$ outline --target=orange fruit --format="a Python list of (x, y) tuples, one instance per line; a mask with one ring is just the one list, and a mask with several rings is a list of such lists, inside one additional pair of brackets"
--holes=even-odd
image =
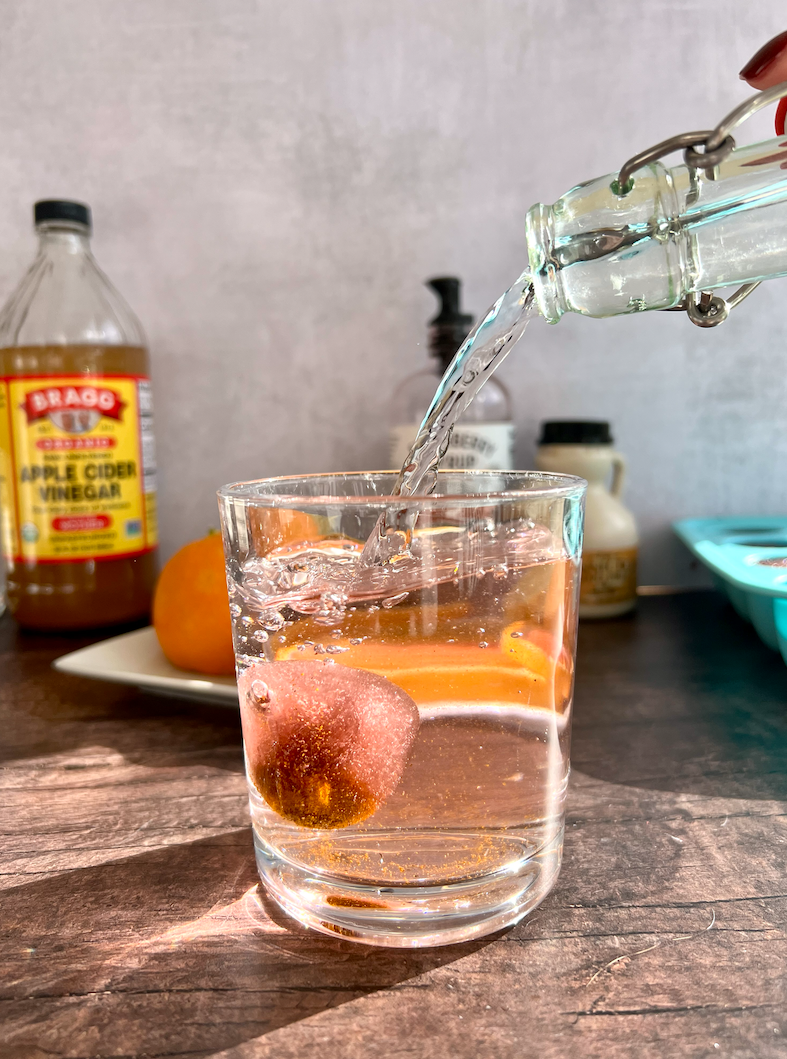
[(213, 533), (180, 549), (164, 566), (156, 587), (153, 604), (153, 625), (161, 648), (168, 660), (177, 667), (211, 675), (233, 675), (235, 671), (231, 624), (221, 534)]
[(282, 546), (299, 543), (314, 543), (322, 539), (319, 524), (315, 518), (309, 514), (295, 509), (252, 507), (248, 513), (249, 527), (256, 555), (263, 556)]
[[(452, 701), (469, 703), (491, 701), (544, 706), (551, 705), (551, 677), (523, 666), (517, 660), (509, 659), (493, 648), (481, 649), (474, 645), (419, 642), (392, 644), (369, 642), (361, 644), (344, 643), (333, 639), (332, 645), (342, 647), (342, 653), (335, 656), (337, 661), (348, 667), (365, 669), (385, 677), (402, 689), (419, 704)], [(307, 659), (313, 656), (300, 645), (292, 645), (277, 651), (277, 659)]]
[[(356, 639), (370, 637), (375, 641), (408, 646), (416, 636), (428, 641), (442, 631), (445, 636), (457, 635), (457, 625), (468, 616), (469, 606), (467, 601), (460, 600), (435, 607), (398, 606), (391, 609), (361, 610), (354, 614), (345, 631), (346, 636)], [(336, 643), (328, 628), (305, 616), (299, 622), (296, 630), (299, 639), (327, 645)], [(478, 627), (475, 621), (473, 628)]]
[(535, 641), (540, 629), (528, 629), (524, 623), (514, 623), (503, 630), (500, 643), (500, 649), (509, 659), (538, 673), (545, 677), (550, 677), (554, 669), (554, 662), (549, 651), (544, 643), (539, 644)]
[(570, 695), (572, 681), (571, 674), (572, 666), (571, 657), (565, 646), (561, 646), (553, 634), (542, 628), (529, 626), (523, 622), (516, 622), (504, 628), (499, 647), (506, 657), (544, 677), (549, 683), (553, 684), (556, 703), (560, 710), (564, 707)]

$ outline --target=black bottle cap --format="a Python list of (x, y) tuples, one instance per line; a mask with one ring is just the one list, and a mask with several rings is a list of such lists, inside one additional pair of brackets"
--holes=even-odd
[(473, 316), (460, 312), (460, 280), (455, 277), (439, 277), (428, 280), (426, 285), (434, 291), (440, 301), (439, 313), (429, 323), (429, 352), (440, 361), (441, 370), (445, 371), (460, 346), (472, 328)]
[(549, 421), (541, 423), (541, 436), (538, 443), (542, 445), (559, 444), (575, 444), (604, 445), (614, 443), (610, 431), (610, 424), (606, 421), (584, 420), (571, 420), (569, 421)]
[(90, 208), (86, 204), (68, 200), (40, 200), (34, 204), (34, 225), (50, 221), (60, 221), (80, 224), (90, 229), (92, 228)]

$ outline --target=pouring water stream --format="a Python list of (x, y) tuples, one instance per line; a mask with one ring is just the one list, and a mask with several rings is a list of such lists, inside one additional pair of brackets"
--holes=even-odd
[[(438, 466), (448, 447), (453, 427), (484, 383), (500, 365), (524, 332), (535, 308), (534, 293), (529, 270), (525, 270), (511, 287), (497, 299), (460, 347), (441, 380), (394, 486), (393, 496), (429, 495), (436, 487)], [(413, 516), (404, 510), (391, 507), (380, 519), (366, 543), (361, 558), (361, 565), (386, 565), (407, 550), (413, 529)]]

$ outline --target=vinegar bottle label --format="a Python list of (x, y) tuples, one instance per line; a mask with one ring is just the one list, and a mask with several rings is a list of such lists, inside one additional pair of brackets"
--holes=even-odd
[(0, 497), (4, 553), (15, 561), (60, 562), (126, 558), (150, 551), (157, 545), (156, 480), (150, 381), (145, 377), (121, 375), (92, 376), (66, 375), (38, 377), (10, 377), (0, 381)]

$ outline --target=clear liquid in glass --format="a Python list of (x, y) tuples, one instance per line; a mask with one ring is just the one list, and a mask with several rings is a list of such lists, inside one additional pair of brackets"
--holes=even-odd
[[(247, 561), (233, 587), (232, 598), (253, 825), (259, 865), (267, 886), (284, 906), (309, 925), (367, 939), (370, 915), (384, 944), (428, 944), (431, 932), (446, 941), (475, 936), (521, 916), (548, 892), (559, 868), (567, 772), (574, 649), (576, 560), (567, 555), (562, 539), (526, 518), (472, 530), (433, 519), (415, 529), (407, 555), (394, 571), (365, 565), (362, 542), (332, 539), (308, 546), (286, 547)], [(254, 726), (262, 723), (253, 694), (244, 695), (243, 672), (263, 660), (346, 667), (384, 676), (416, 703), (420, 724), (396, 789), (358, 823), (331, 818), (332, 827), (312, 827), (313, 817), (287, 819), (274, 809), (252, 782), (262, 767), (255, 757)], [(440, 918), (450, 916), (452, 937), (440, 933)], [(303, 782), (298, 774), (276, 778), (276, 783)]]

